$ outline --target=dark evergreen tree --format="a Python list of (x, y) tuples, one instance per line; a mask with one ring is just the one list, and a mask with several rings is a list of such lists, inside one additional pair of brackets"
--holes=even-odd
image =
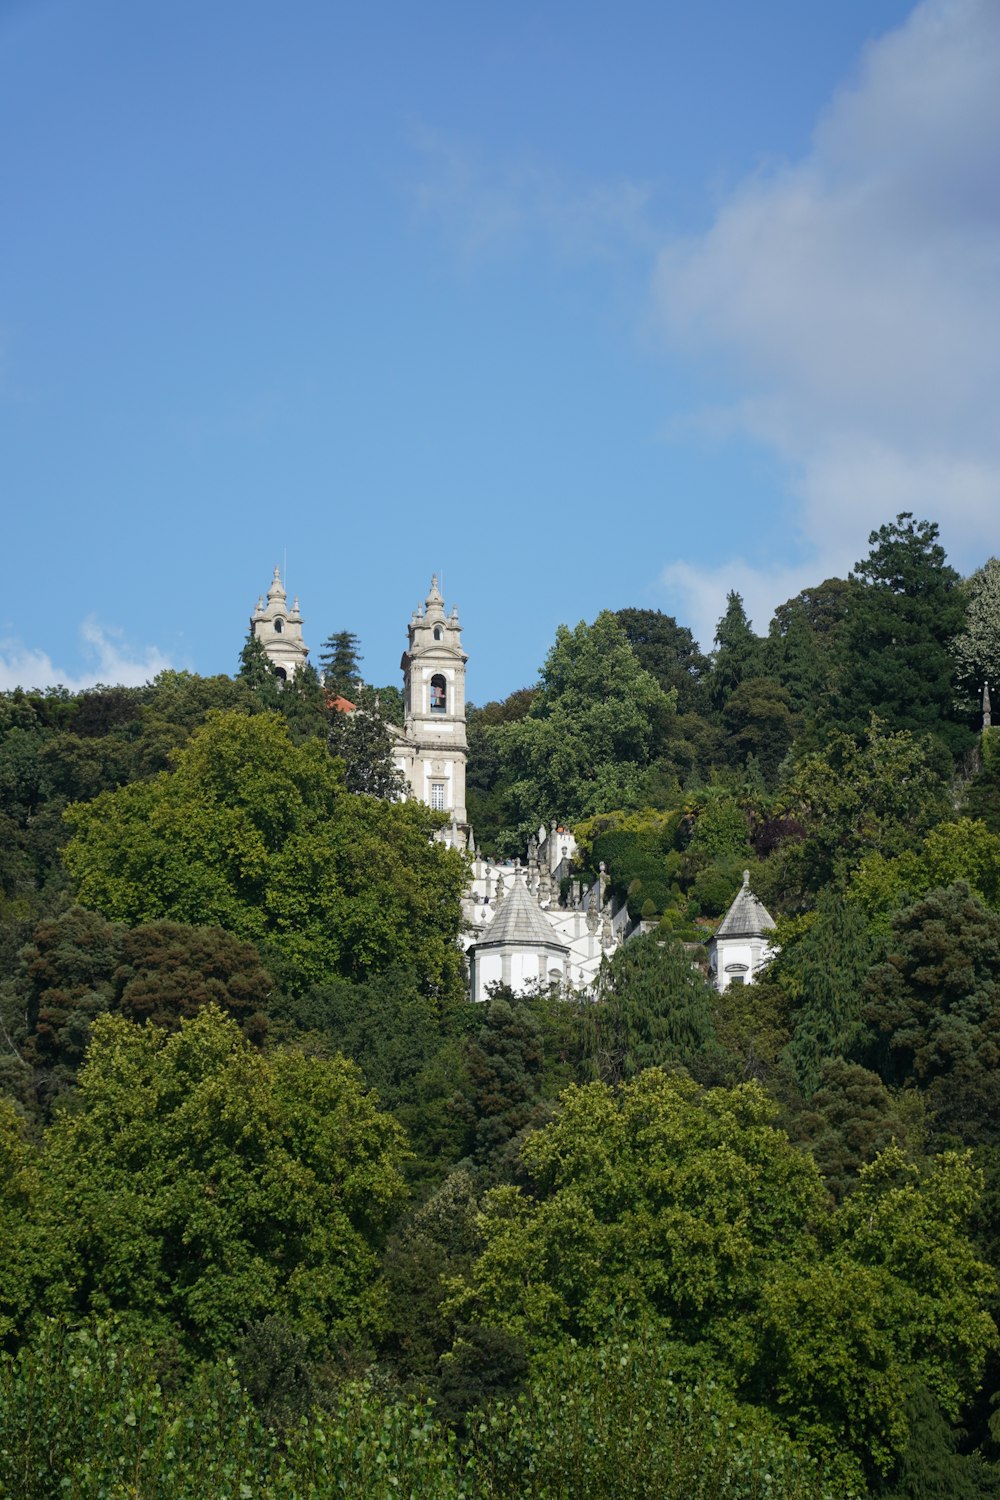
[(280, 690), (279, 681), (271, 665), (263, 644), (251, 629), (248, 633), (240, 654), (240, 666), (238, 678), (250, 688), (261, 705), (269, 710), (279, 708)]
[(668, 1065), (683, 1066), (702, 1081), (718, 1080), (721, 1057), (715, 1039), (713, 1017), (716, 994), (692, 963), (690, 955), (678, 942), (650, 933), (622, 946), (602, 968), (596, 986), (595, 1003), (588, 1018), (586, 1046), (594, 1076), (608, 1083), (619, 1084), (650, 1067)]
[(726, 751), (732, 765), (743, 766), (750, 755), (754, 757), (765, 784), (774, 786), (779, 769), (793, 743), (796, 727), (789, 691), (779, 683), (764, 677), (752, 677), (741, 682), (729, 696), (723, 711)]
[(717, 625), (709, 688), (712, 705), (720, 711), (740, 683), (747, 679), (760, 675), (763, 663), (763, 642), (754, 634), (741, 597), (735, 590), (727, 595), (727, 609)]
[(327, 706), (327, 696), (316, 669), (309, 663), (305, 663), (294, 674), (281, 691), (279, 706), (289, 726), (293, 738), (298, 744), (306, 739), (315, 737), (322, 738), (328, 733), (330, 716)]
[(810, 720), (822, 706), (835, 681), (840, 636), (848, 614), (848, 603), (853, 586), (844, 580), (832, 578), (815, 588), (806, 589), (776, 609), (772, 619), (765, 648), (766, 672), (788, 690), (793, 713)]
[(787, 996), (793, 1031), (787, 1052), (802, 1091), (809, 1097), (818, 1086), (824, 1066), (829, 1059), (863, 1055), (867, 1034), (863, 1018), (865, 979), (884, 951), (883, 940), (873, 931), (860, 907), (831, 892), (821, 897), (813, 920), (798, 937), (784, 944), (765, 976), (764, 985), (778, 987)]
[(871, 712), (876, 712), (895, 730), (904, 729), (936, 735), (953, 754), (968, 748), (972, 742), (969, 728), (954, 712), (954, 664), (951, 646), (965, 619), (965, 602), (957, 572), (947, 564), (936, 523), (915, 520), (907, 511), (869, 535), (871, 552), (855, 566), (857, 587), (852, 596), (849, 619), (844, 634), (838, 685), (831, 706), (831, 720), (855, 735), (862, 732)]
[(328, 731), (329, 753), (343, 762), (346, 787), (349, 791), (395, 801), (404, 795), (405, 782), (393, 759), (393, 740), (388, 727), (375, 707), (369, 710), (334, 710), (330, 716)]
[(341, 696), (355, 702), (362, 683), (359, 666), (363, 658), (359, 651), (359, 638), (354, 632), (342, 631), (330, 635), (321, 647), (319, 661), (323, 684), (329, 694)]
[(958, 1080), (968, 1083), (981, 1073), (995, 1074), (1000, 1064), (1000, 915), (978, 900), (963, 881), (932, 892), (894, 918), (887, 961), (873, 968), (866, 981), (866, 1016), (876, 1035), (879, 1070), (889, 1083), (900, 1084), (912, 1079), (927, 1083), (950, 1075), (952, 1089)]
[(497, 1169), (501, 1151), (530, 1123), (539, 1123), (540, 1088), (544, 1059), (541, 1031), (529, 1005), (505, 990), (499, 990), (483, 1007), (482, 1025), (476, 1037), (467, 1039), (464, 1050), (467, 1078), (466, 1115), (468, 1122), (468, 1154), (479, 1167)]

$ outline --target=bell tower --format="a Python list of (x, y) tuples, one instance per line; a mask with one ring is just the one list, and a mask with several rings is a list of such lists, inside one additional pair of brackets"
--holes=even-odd
[(261, 595), (250, 621), (251, 632), (262, 642), (269, 661), (280, 681), (289, 681), (306, 662), (309, 651), (302, 639), (302, 619), (297, 596), (290, 611), (287, 605), (287, 594), (281, 580), (279, 567), (275, 566), (272, 582), (268, 590), (266, 606)]
[(462, 648), (461, 631), (457, 607), (447, 616), (437, 577), (433, 576), (428, 596), (411, 618), (408, 629), (408, 645), (401, 661), (404, 678), (404, 735), (408, 751), (402, 768), (415, 796), (433, 808), (450, 814), (453, 824), (467, 824), (465, 784), (467, 749), (465, 713), (465, 671), (467, 657)]

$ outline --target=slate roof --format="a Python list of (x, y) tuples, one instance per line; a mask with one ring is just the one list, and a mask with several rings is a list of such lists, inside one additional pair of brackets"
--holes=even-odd
[(775, 928), (775, 923), (761, 902), (748, 887), (749, 873), (744, 871), (744, 881), (740, 890), (715, 934), (716, 938), (727, 937), (746, 937), (761, 936)]
[(531, 947), (543, 947), (568, 954), (568, 946), (560, 940), (559, 935), (543, 913), (518, 871), (498, 910), (481, 938), (473, 945), (476, 949), (504, 945)]

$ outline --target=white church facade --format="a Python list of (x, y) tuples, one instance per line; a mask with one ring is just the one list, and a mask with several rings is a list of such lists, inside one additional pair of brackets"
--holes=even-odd
[[(401, 665), (404, 684), (404, 723), (390, 728), (395, 762), (412, 796), (448, 817), (437, 838), (468, 853), (469, 881), (463, 902), (464, 932), (462, 943), (469, 961), (471, 999), (484, 1000), (491, 985), (502, 982), (518, 993), (539, 986), (591, 990), (603, 960), (640, 927), (630, 922), (626, 906), (615, 909), (604, 867), (590, 886), (572, 873), (577, 846), (571, 832), (554, 824), (530, 839), (525, 862), (496, 861), (478, 854), (466, 808), (466, 663), (457, 606), (448, 613), (435, 575), (427, 596), (411, 617)], [(745, 875), (744, 884), (709, 945), (709, 978), (720, 992), (733, 983), (750, 983), (774, 953), (769, 938), (775, 923), (750, 889)], [(251, 631), (260, 641), (278, 677), (288, 682), (308, 658), (297, 597), (290, 610), (278, 567), (265, 600), (262, 595), (251, 618)]]

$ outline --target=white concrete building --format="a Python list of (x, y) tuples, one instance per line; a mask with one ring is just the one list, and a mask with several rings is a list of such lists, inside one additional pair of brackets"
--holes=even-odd
[[(554, 824), (529, 842), (527, 864), (493, 861), (476, 853), (470, 833), (471, 877), (462, 906), (466, 930), (464, 940), (470, 967), (470, 995), (475, 1000), (487, 999), (486, 986), (501, 979), (517, 991), (539, 982), (564, 984), (584, 992), (592, 987), (603, 958), (610, 955), (624, 939), (630, 925), (626, 907), (613, 912), (604, 868), (591, 886), (569, 876), (576, 845), (571, 832)], [(562, 880), (570, 878), (565, 903), (560, 900)], [(497, 973), (497, 954), (502, 962)]]
[(709, 978), (719, 992), (723, 992), (732, 984), (751, 984), (777, 951), (769, 939), (776, 925), (767, 910), (749, 888), (749, 871), (744, 871), (742, 886), (716, 932), (709, 942)]
[(250, 621), (250, 631), (263, 645), (269, 661), (280, 681), (289, 681), (306, 662), (309, 651), (302, 638), (302, 619), (297, 596), (290, 610), (287, 605), (287, 595), (281, 580), (279, 567), (275, 566), (272, 582), (268, 591), (266, 605), (263, 595), (259, 596), (258, 602)]
[(404, 723), (401, 730), (395, 730), (395, 759), (414, 796), (432, 808), (447, 813), (452, 826), (461, 830), (464, 844), (467, 819), (465, 786), (467, 751), (465, 708), (465, 669), (468, 658), (463, 651), (457, 606), (447, 615), (435, 575), (427, 598), (409, 620), (408, 644), (400, 662), (404, 677)]

